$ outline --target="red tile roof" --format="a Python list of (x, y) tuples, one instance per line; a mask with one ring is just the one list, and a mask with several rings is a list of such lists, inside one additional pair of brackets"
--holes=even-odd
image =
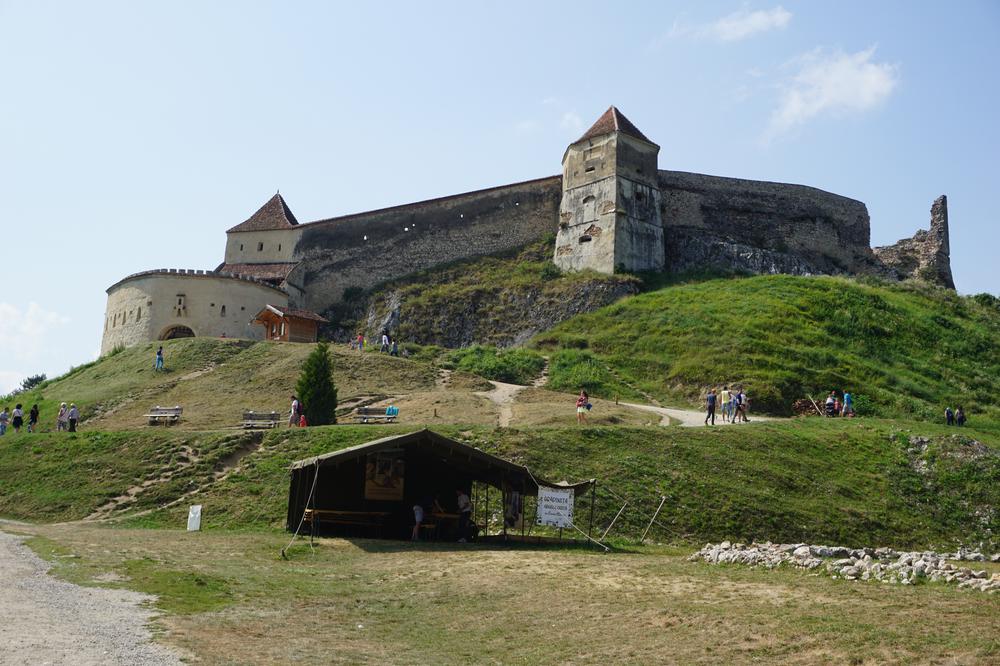
[(633, 136), (649, 143), (654, 143), (649, 139), (630, 121), (614, 106), (611, 106), (591, 127), (577, 142), (581, 141), (613, 132), (619, 132)]
[(290, 272), (297, 264), (293, 262), (291, 263), (261, 263), (257, 264), (243, 263), (223, 263), (216, 270), (216, 272), (227, 273), (235, 275), (247, 276), (263, 280), (278, 282), (284, 281)]
[(317, 314), (309, 310), (293, 309), (286, 306), (282, 306), (267, 304), (264, 310), (269, 310), (284, 317), (304, 319), (325, 323), (329, 321)]
[(238, 232), (287, 229), (296, 226), (298, 222), (280, 194), (276, 194), (249, 218), (240, 224), (229, 229), (226, 233)]

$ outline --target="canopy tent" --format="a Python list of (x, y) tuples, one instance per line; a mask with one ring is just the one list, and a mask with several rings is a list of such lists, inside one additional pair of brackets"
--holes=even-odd
[(307, 509), (342, 515), (378, 517), (379, 533), (389, 536), (404, 536), (413, 524), (412, 506), (429, 498), (437, 499), (446, 511), (455, 511), (456, 488), (469, 492), (474, 482), (500, 489), (506, 508), (511, 497), (537, 496), (539, 487), (572, 489), (579, 493), (594, 486), (594, 479), (575, 483), (551, 482), (541, 479), (525, 466), (495, 456), (467, 444), (425, 429), (418, 431), (384, 438), (298, 461), (291, 465), (287, 523), (288, 530), (297, 530)]

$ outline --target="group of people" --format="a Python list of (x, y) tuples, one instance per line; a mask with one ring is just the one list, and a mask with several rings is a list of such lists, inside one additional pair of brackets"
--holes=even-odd
[[(40, 418), (40, 411), (37, 404), (32, 405), (26, 416), (22, 404), (17, 403), (13, 410), (5, 406), (0, 412), (0, 435), (5, 435), (8, 429), (11, 429), (18, 434), (23, 426), (29, 433), (37, 431)], [(75, 432), (79, 418), (79, 411), (74, 403), (69, 406), (63, 401), (57, 414), (56, 431), (62, 431)]]
[(960, 404), (953, 412), (950, 407), (946, 407), (945, 412), (946, 425), (950, 426), (955, 425), (962, 427), (966, 422), (966, 416), (962, 406)]
[[(472, 512), (472, 505), (468, 493), (460, 488), (455, 490), (458, 516), (457, 534), (459, 543), (466, 543), (470, 537), (469, 530)], [(425, 521), (426, 516), (433, 513), (444, 514), (445, 512), (435, 497), (427, 496), (413, 505), (414, 521), (411, 538), (414, 542), (420, 539), (420, 530)]]
[[(381, 342), (379, 352), (384, 353), (397, 357), (401, 355), (397, 339), (393, 338), (388, 329), (383, 329), (381, 335)], [(361, 331), (350, 342), (350, 349), (363, 352), (365, 348), (369, 343)], [(407, 355), (405, 349), (402, 354), (403, 356)]]
[(709, 389), (706, 398), (706, 412), (705, 425), (715, 425), (715, 419), (717, 411), (721, 414), (723, 422), (735, 423), (740, 422), (749, 422), (747, 415), (749, 404), (749, 400), (743, 386), (736, 387), (731, 391), (728, 386), (724, 386), (718, 393), (714, 387)]
[(851, 417), (855, 416), (853, 397), (851, 393), (847, 391), (843, 391), (843, 401), (837, 394), (836, 390), (831, 390), (826, 399), (824, 409), (826, 417)]

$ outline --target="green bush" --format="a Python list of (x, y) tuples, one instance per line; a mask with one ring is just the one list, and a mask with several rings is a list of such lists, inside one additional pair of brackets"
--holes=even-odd
[(525, 349), (500, 349), (493, 347), (475, 345), (470, 347), (454, 351), (447, 357), (447, 365), (456, 369), (479, 375), (488, 379), (517, 384), (529, 384), (541, 374), (545, 364), (544, 358), (536, 352)]
[(301, 374), (296, 386), (298, 398), (303, 405), (308, 425), (324, 425), (336, 423), (337, 390), (333, 381), (332, 366), (328, 346), (325, 342), (319, 342), (303, 363)]

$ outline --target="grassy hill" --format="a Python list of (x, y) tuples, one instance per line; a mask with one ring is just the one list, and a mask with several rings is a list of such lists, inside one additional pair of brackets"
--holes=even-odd
[[(607, 524), (626, 498), (630, 506), (614, 529), (617, 537), (638, 537), (662, 496), (668, 497), (653, 537), (662, 540), (762, 539), (924, 547), (982, 543), (995, 550), (1000, 529), (1000, 430), (956, 429), (875, 419), (841, 420), (802, 419), (743, 428), (709, 429), (604, 427), (503, 429), (451, 425), (435, 429), (526, 465), (550, 479), (599, 478), (596, 524)], [(81, 519), (131, 489), (135, 499), (124, 507), (130, 512), (158, 507), (184, 495), (185, 502), (131, 519), (132, 526), (173, 527), (183, 525), (187, 503), (203, 503), (205, 528), (281, 528), (284, 522), (289, 462), (408, 429), (403, 427), (335, 426), (318, 428), (270, 431), (251, 444), (243, 434), (162, 432), (51, 434), (6, 439), (0, 449), (0, 516), (33, 520)], [(219, 476), (218, 471), (241, 451), (246, 455), (230, 473)]]
[(629, 394), (635, 387), (670, 404), (696, 403), (709, 386), (744, 384), (756, 409), (787, 415), (793, 402), (810, 394), (817, 399), (832, 390), (848, 390), (861, 397), (859, 406), (875, 414), (938, 419), (946, 406), (963, 405), (968, 413), (999, 418), (995, 386), (1000, 373), (1000, 310), (995, 299), (961, 297), (951, 291), (920, 285), (867, 284), (847, 278), (774, 276), (706, 280), (669, 286), (625, 299), (591, 313), (579, 315), (534, 338), (533, 345), (552, 356), (551, 387), (570, 391), (587, 384), (595, 395)]

